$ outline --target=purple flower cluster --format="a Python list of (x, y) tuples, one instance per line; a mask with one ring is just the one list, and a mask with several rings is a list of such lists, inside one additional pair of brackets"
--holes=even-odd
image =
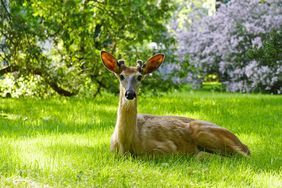
[[(212, 73), (216, 73), (220, 75), (221, 80), (226, 86), (227, 90), (232, 91), (249, 92), (257, 90), (269, 90), (280, 81), (281, 84), (282, 67), (281, 60), (265, 64), (258, 58), (248, 58), (246, 54), (251, 49), (258, 49), (265, 48), (264, 44), (266, 36), (274, 31), (281, 32), (282, 24), (282, 4), (281, 0), (247, 0), (243, 1), (239, 0), (231, 0), (229, 3), (221, 5), (215, 15), (202, 18), (199, 22), (193, 23), (190, 30), (184, 30), (177, 32), (176, 36), (179, 46), (177, 53), (181, 61), (186, 61), (188, 56), (190, 64), (198, 70), (192, 77), (188, 74), (189, 78), (201, 80), (196, 83), (201, 83), (205, 75)], [(282, 86), (276, 88), (276, 93), (282, 93)]]

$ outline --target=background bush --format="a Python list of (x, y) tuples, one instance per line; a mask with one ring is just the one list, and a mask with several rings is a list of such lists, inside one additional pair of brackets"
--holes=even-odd
[(193, 88), (200, 88), (203, 82), (210, 81), (217, 81), (223, 84), (228, 91), (281, 93), (282, 57), (281, 59), (282, 5), (281, 0), (248, 0), (244, 1), (232, 0), (222, 5), (216, 12), (214, 1), (202, 0), (178, 0), (174, 2), (168, 0), (132, 1), (81, 1), (77, 0), (59, 1), (51, 0), (27, 1), (17, 0), (13, 1), (3, 0), (0, 5), (0, 96), (10, 96), (14, 97), (27, 96), (45, 96), (57, 94), (65, 96), (81, 95), (86, 96), (95, 96), (103, 90), (118, 93), (118, 84), (112, 74), (105, 70), (100, 59), (100, 50), (107, 50), (119, 59), (125, 59), (127, 65), (135, 65), (136, 59), (146, 60), (155, 53), (162, 52), (166, 54), (165, 62), (158, 71), (148, 77), (143, 85), (143, 90), (149, 90), (156, 94), (160, 90), (165, 92), (170, 90), (182, 88), (183, 84), (192, 83)]
[(282, 26), (282, 4), (280, 0), (248, 0), (244, 1), (236, 0), (232, 0), (226, 4), (221, 5), (215, 15), (205, 17), (198, 22), (194, 22), (190, 30), (186, 31), (179, 31), (177, 34), (177, 40), (179, 44), (179, 49), (177, 53), (183, 63), (189, 62), (190, 68), (186, 79), (196, 85), (200, 86), (204, 79), (209, 74), (218, 74), (219, 81), (223, 83), (228, 91), (237, 91), (244, 92), (261, 91), (275, 93), (282, 93), (281, 77), (282, 71), (281, 38)]

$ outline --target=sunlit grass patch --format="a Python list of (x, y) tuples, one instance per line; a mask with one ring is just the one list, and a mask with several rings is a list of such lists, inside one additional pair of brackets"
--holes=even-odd
[(140, 96), (138, 106), (139, 112), (160, 115), (175, 115), (184, 116), (211, 121), (232, 130), (241, 140), (249, 146), (252, 154), (249, 158), (233, 157), (223, 157), (216, 155), (208, 155), (201, 158), (183, 155), (157, 157), (143, 156), (120, 156), (113, 154), (109, 151), (110, 139), (115, 123), (118, 100), (117, 96), (107, 94), (94, 99), (64, 98), (42, 99), (0, 99), (0, 187), (17, 187), (178, 187), (281, 187), (282, 171), (282, 123), (281, 111), (282, 101), (282, 96), (260, 95), (250, 95), (219, 93), (197, 92), (182, 93), (171, 93), (162, 97)]

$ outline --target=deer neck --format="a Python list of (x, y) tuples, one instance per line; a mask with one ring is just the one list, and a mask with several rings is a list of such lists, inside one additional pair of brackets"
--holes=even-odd
[(115, 131), (117, 135), (122, 152), (131, 152), (133, 148), (134, 140), (136, 138), (137, 124), (137, 97), (133, 100), (128, 100), (124, 97), (125, 95), (125, 89), (122, 87), (120, 87), (119, 105), (118, 110), (117, 120), (116, 124)]

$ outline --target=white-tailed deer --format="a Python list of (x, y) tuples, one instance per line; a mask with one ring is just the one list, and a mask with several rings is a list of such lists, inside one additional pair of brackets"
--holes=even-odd
[(127, 67), (122, 60), (118, 60), (109, 53), (102, 51), (101, 56), (103, 63), (108, 70), (114, 73), (119, 80), (120, 84), (120, 92), (117, 119), (114, 132), (111, 138), (111, 151), (117, 152), (122, 154), (126, 153), (139, 154), (158, 154), (177, 153), (196, 154), (201, 151), (205, 151), (225, 155), (240, 154), (244, 156), (251, 155), (248, 147), (241, 142), (233, 133), (226, 129), (209, 122), (184, 117), (172, 116), (158, 116), (141, 114), (137, 114), (137, 94), (138, 88), (144, 76), (156, 70), (164, 61), (164, 54), (157, 54), (150, 58), (143, 65), (141, 61), (137, 61), (137, 67)]

